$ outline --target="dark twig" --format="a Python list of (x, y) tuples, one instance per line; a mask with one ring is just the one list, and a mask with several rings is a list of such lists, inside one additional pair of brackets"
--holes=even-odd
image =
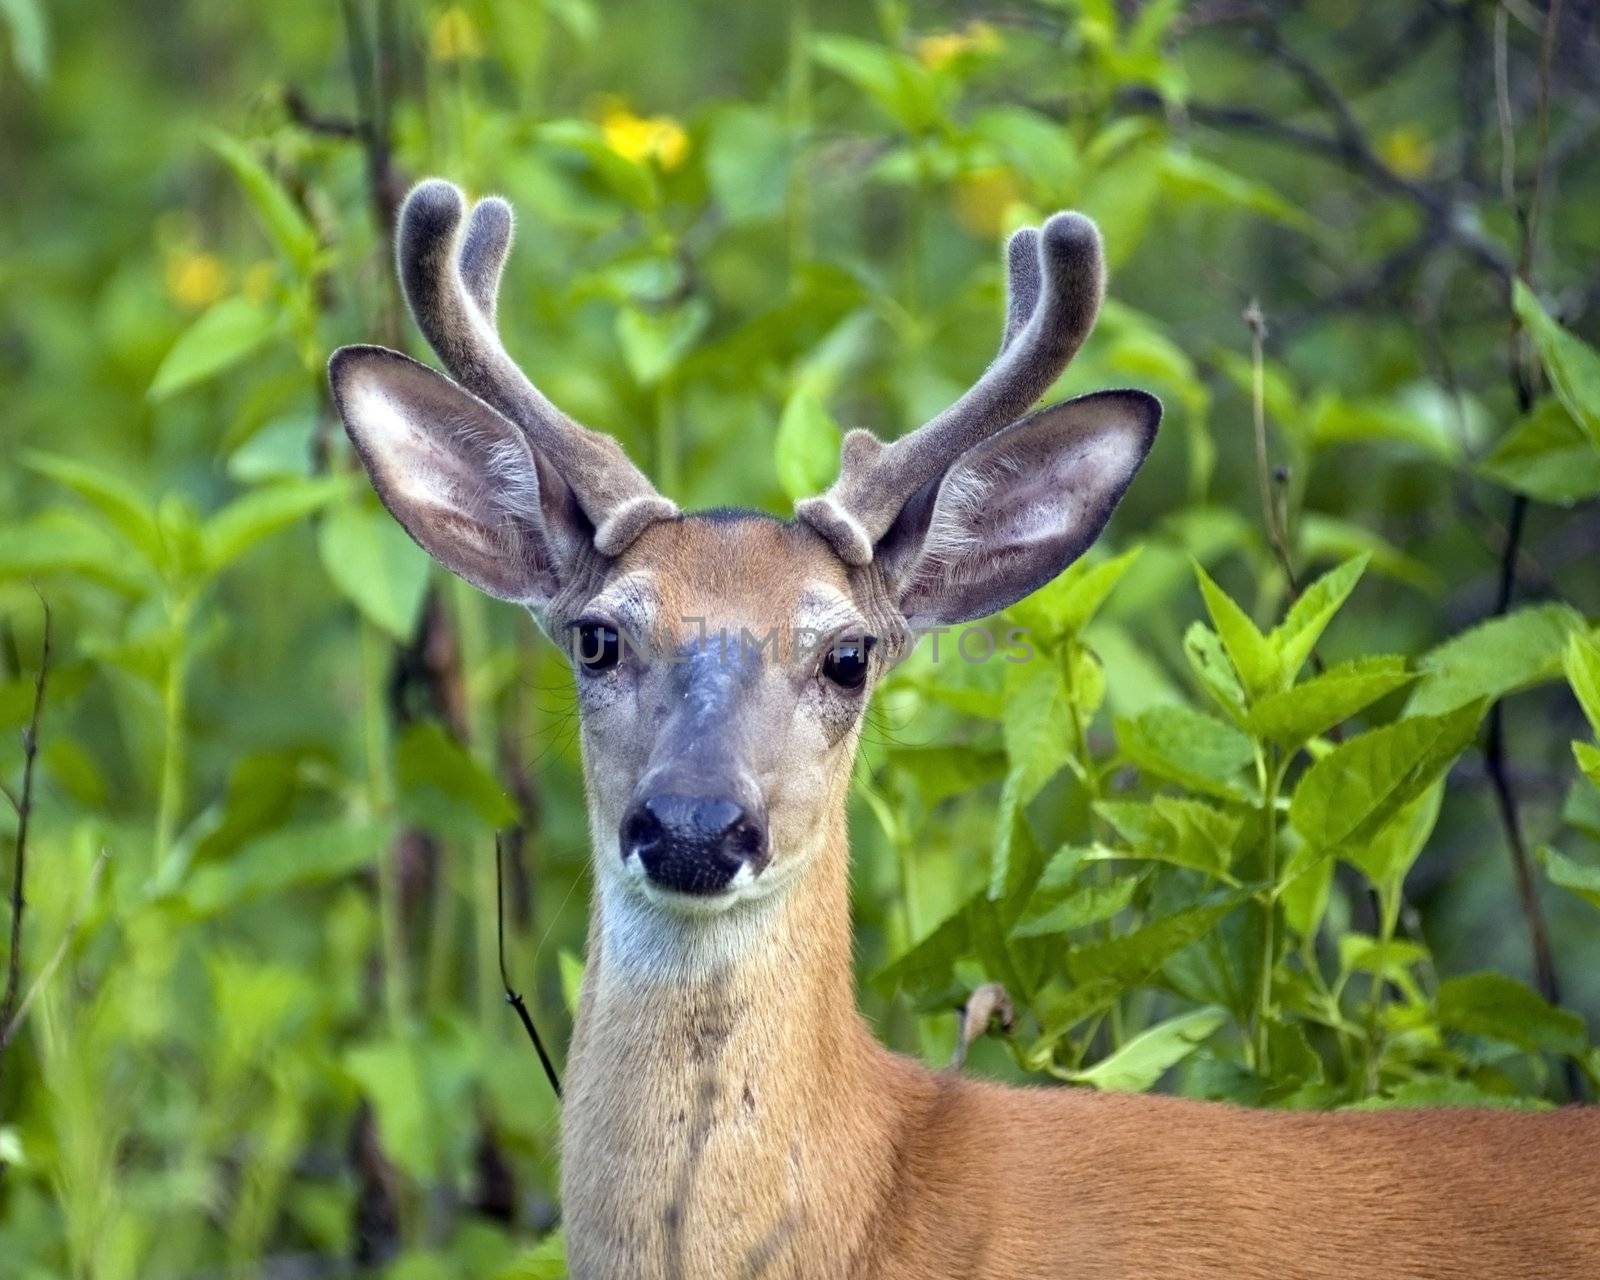
[[(11, 894), (10, 948), (4, 997), (0, 1004), (0, 1028), (10, 1028), (14, 1018), (20, 986), (22, 931), (25, 903), (25, 883), (28, 835), (33, 806), (35, 765), (38, 751), (39, 731), (47, 684), (52, 635), (52, 616), (48, 602), (41, 596), (43, 627), (40, 657), (30, 721), (22, 735), (23, 769), (20, 796), (17, 805), (17, 826)], [(5, 1043), (0, 1041), (0, 1079), (4, 1079)]]
[(1293, 564), (1285, 518), (1274, 481), (1275, 472), (1270, 463), (1265, 416), (1264, 346), (1266, 335), (1265, 315), (1256, 299), (1252, 299), (1242, 316), (1251, 334), (1252, 350), (1252, 413), (1258, 482), (1264, 522), (1269, 542), (1283, 572), (1291, 599), (1299, 598), (1299, 585)]
[(301, 90), (295, 87), (289, 87), (284, 90), (282, 98), (285, 109), (290, 118), (296, 125), (310, 133), (344, 139), (364, 139), (366, 131), (362, 123), (354, 120), (323, 115), (313, 110)]
[(556, 1069), (538, 1032), (522, 995), (514, 990), (509, 980), (505, 958), (503, 909), (504, 877), (501, 836), (497, 832), (496, 841), (497, 901), (497, 936), (499, 967), (506, 1000), (515, 1010), (534, 1048), (553, 1091), (559, 1100), (562, 1096), (562, 1086)]
[(84, 915), (94, 899), (103, 868), (109, 857), (109, 850), (103, 848), (92, 865), (81, 899), (51, 956), (23, 996), (10, 1020), (0, 1024), (0, 1052), (6, 1048), (22, 1025), (33, 1002), (46, 987), (79, 932)]

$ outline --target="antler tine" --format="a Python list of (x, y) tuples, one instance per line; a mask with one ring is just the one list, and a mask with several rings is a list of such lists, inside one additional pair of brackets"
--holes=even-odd
[(1029, 321), (1037, 304), (1041, 285), (1040, 268), (1039, 231), (1035, 228), (1025, 227), (1015, 232), (1009, 239), (1007, 249), (1007, 277), (1006, 318), (1000, 351), (1006, 350)]
[(468, 390), (508, 417), (561, 475), (595, 528), (594, 545), (603, 555), (618, 555), (651, 523), (677, 515), (676, 505), (660, 495), (614, 439), (581, 426), (562, 412), (533, 385), (505, 352), (495, 325), (497, 289), (512, 239), (513, 217), (509, 204), (491, 196), (473, 208), (457, 250), (466, 199), (454, 184), (432, 178), (413, 188), (400, 211), (397, 241), (398, 270), (407, 301), (419, 327), (450, 373)]
[(851, 431), (842, 445), (840, 476), (826, 494), (798, 502), (795, 514), (821, 532), (848, 563), (863, 566), (871, 561), (874, 546), (918, 488), (941, 475), (955, 457), (1018, 420), (1053, 383), (1079, 349), (1094, 324), (1104, 292), (1104, 262), (1100, 236), (1093, 222), (1079, 213), (1055, 213), (1038, 232), (1022, 231), (1013, 237), (1008, 250), (1010, 280), (1006, 334), (1001, 353), (981, 377), (956, 403), (915, 431), (886, 445), (864, 430)]

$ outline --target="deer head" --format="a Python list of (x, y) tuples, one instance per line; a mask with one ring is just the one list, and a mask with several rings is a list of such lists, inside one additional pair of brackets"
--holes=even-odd
[(845, 438), (839, 479), (826, 494), (798, 503), (793, 521), (742, 510), (684, 514), (655, 490), (612, 439), (579, 426), (550, 403), (510, 361), (496, 334), (494, 297), (511, 242), (512, 215), (505, 201), (485, 198), (469, 211), (457, 188), (435, 179), (419, 185), (402, 206), (397, 237), (400, 276), (416, 321), (454, 380), (382, 347), (346, 346), (329, 367), (336, 406), (381, 499), (415, 540), (448, 569), (492, 595), (523, 605), (573, 658), (600, 896), (654, 918), (719, 917), (753, 901), (772, 900), (807, 872), (832, 814), (841, 814), (860, 722), (873, 686), (925, 630), (994, 614), (1054, 578), (1097, 537), (1151, 447), (1161, 410), (1153, 396), (1132, 389), (1094, 393), (1030, 413), (1090, 333), (1104, 290), (1100, 235), (1087, 217), (1063, 212), (1010, 240), (1007, 316), (1000, 356), (963, 397), (926, 425), (886, 445), (862, 430)]

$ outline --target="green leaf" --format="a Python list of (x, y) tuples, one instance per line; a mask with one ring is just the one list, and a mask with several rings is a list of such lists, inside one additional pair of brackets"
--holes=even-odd
[(68, 574), (104, 585), (129, 596), (144, 596), (160, 584), (153, 568), (127, 555), (126, 545), (101, 526), (76, 511), (50, 510), (23, 522), (0, 526), (0, 580), (32, 580), (46, 575)]
[(522, 1252), (509, 1264), (494, 1275), (493, 1280), (567, 1280), (568, 1275), (565, 1259), (564, 1239), (561, 1230), (549, 1234), (535, 1246)]
[(1008, 666), (1005, 671), (1005, 697), (1002, 734), (1010, 767), (997, 809), (994, 848), (988, 894), (991, 900), (998, 900), (1012, 888), (1011, 840), (1019, 813), (1071, 758), (1070, 715), (1060, 674), (1051, 663), (1035, 662)]
[(1146, 772), (1222, 798), (1236, 798), (1241, 792), (1237, 774), (1255, 759), (1250, 740), (1237, 729), (1210, 716), (1182, 706), (1155, 707), (1133, 719), (1119, 718), (1116, 722), (1117, 741), (1123, 756)]
[(281, 318), (279, 311), (241, 295), (223, 299), (204, 312), (180, 335), (159, 366), (147, 393), (150, 399), (160, 401), (213, 377), (241, 361), (277, 332)]
[(411, 637), (426, 591), (430, 569), (427, 556), (386, 512), (368, 505), (352, 505), (333, 512), (321, 525), (318, 536), (319, 557), (330, 579), (365, 618), (398, 641), (406, 641)]
[(838, 467), (841, 431), (818, 396), (806, 386), (800, 386), (790, 395), (781, 415), (774, 445), (774, 460), (779, 482), (787, 496), (796, 500), (823, 492), (831, 484)]
[[(1073, 883), (1064, 888), (1045, 885), (1050, 873), (1049, 868), (1036, 889), (1023, 916), (1010, 932), (1013, 938), (1040, 937), (1066, 933), (1111, 919), (1130, 904), (1142, 877), (1131, 874), (1115, 876), (1107, 883)], [(1081, 850), (1071, 850), (1076, 862), (1081, 861)]]
[(206, 521), (201, 532), (204, 562), (209, 573), (219, 572), (265, 538), (319, 510), (349, 492), (350, 484), (345, 476), (327, 476), (301, 481), (288, 481), (258, 488), (235, 500)]
[(1593, 731), (1600, 736), (1600, 641), (1593, 635), (1576, 629), (1571, 632), (1562, 660), (1564, 673)]
[(1207, 610), (1232, 663), (1248, 693), (1253, 697), (1277, 687), (1283, 682), (1283, 661), (1275, 646), (1258, 630), (1250, 618), (1214, 581), (1197, 560), (1193, 566)]
[(971, 746), (906, 746), (895, 744), (888, 749), (887, 762), (912, 787), (923, 805), (930, 808), (953, 796), (965, 794), (1006, 774), (1006, 760), (1000, 752), (975, 749)]
[(1406, 670), (1404, 658), (1383, 656), (1353, 660), (1331, 668), (1297, 686), (1268, 695), (1249, 710), (1244, 726), (1253, 734), (1273, 740), (1292, 748), (1321, 734), (1417, 677)]
[(1184, 651), (1197, 680), (1214, 701), (1235, 721), (1242, 721), (1245, 710), (1245, 692), (1218, 635), (1203, 623), (1196, 621), (1191, 623), (1184, 636)]
[(419, 822), (445, 834), (471, 835), (476, 832), (497, 830), (517, 820), (519, 810), (495, 778), (435, 722), (413, 723), (398, 740), (395, 755), (396, 786), (403, 798), (402, 807)]
[(1600, 746), (1575, 740), (1571, 745), (1575, 759), (1581, 771), (1596, 787), (1600, 787)]
[(1407, 445), (1423, 450), (1444, 462), (1452, 462), (1460, 452), (1459, 439), (1443, 420), (1428, 416), (1401, 404), (1372, 401), (1352, 402), (1332, 393), (1322, 393), (1307, 414), (1310, 442), (1316, 445), (1381, 441)]
[(1166, 1071), (1189, 1055), (1228, 1019), (1225, 1009), (1212, 1005), (1189, 1011), (1152, 1026), (1134, 1037), (1113, 1053), (1088, 1069), (1062, 1073), (1066, 1079), (1107, 1091), (1141, 1092), (1152, 1087)]
[(129, 545), (153, 566), (163, 561), (162, 538), (154, 504), (141, 491), (117, 474), (77, 459), (28, 449), (21, 457), (28, 468), (70, 489), (86, 501), (123, 535)]
[(779, 217), (786, 207), (793, 151), (791, 140), (782, 120), (771, 111), (749, 106), (733, 105), (718, 113), (712, 125), (706, 147), (705, 166), (711, 193), (732, 226)]
[(1102, 942), (1075, 947), (1068, 955), (1067, 966), (1075, 982), (1090, 986), (1102, 980), (1113, 982), (1124, 988), (1143, 982), (1170, 957), (1209, 933), (1218, 923), (1250, 896), (1247, 890), (1239, 889), (1218, 893), (1196, 904), (1158, 918), (1127, 934)]
[(1367, 972), (1389, 980), (1404, 980), (1409, 978), (1409, 969), (1429, 959), (1428, 949), (1420, 944), (1404, 939), (1390, 939), (1386, 941), (1365, 934), (1345, 934), (1338, 939), (1338, 953), (1341, 972)]
[(811, 42), (811, 52), (816, 61), (850, 81), (890, 116), (912, 133), (918, 133), (932, 126), (940, 117), (939, 94), (934, 78), (924, 66), (903, 54), (882, 44), (845, 35), (827, 34), (814, 36)]
[(1341, 607), (1365, 571), (1370, 556), (1361, 554), (1330, 570), (1307, 588), (1292, 605), (1284, 621), (1267, 637), (1282, 661), (1282, 677), (1286, 684), (1295, 679), (1326, 627)]
[(0, 15), (8, 26), (13, 61), (21, 74), (36, 86), (43, 84), (48, 74), (50, 59), (50, 40), (43, 7), (38, 0), (0, 0)]
[(1047, 638), (1080, 633), (1092, 620), (1118, 583), (1142, 553), (1144, 547), (1137, 545), (1116, 556), (1092, 562), (1086, 558), (1079, 559), (1062, 574), (1012, 608), (1009, 613), (1019, 624)]
[(1600, 910), (1600, 867), (1578, 863), (1551, 846), (1543, 846), (1538, 851), (1537, 855), (1552, 883), (1566, 889), (1582, 898), (1596, 908)]
[(1443, 781), (1434, 784), (1398, 810), (1364, 842), (1345, 851), (1345, 859), (1359, 869), (1375, 885), (1396, 889), (1402, 884), (1436, 826), (1442, 802)]
[(1161, 174), (1166, 193), (1174, 201), (1182, 203), (1206, 203), (1241, 209), (1267, 217), (1311, 235), (1321, 234), (1321, 228), (1303, 209), (1268, 186), (1187, 151), (1166, 150), (1161, 153)]
[(632, 305), (624, 306), (616, 315), (615, 332), (626, 364), (635, 381), (644, 387), (653, 387), (674, 370), (698, 340), (710, 322), (711, 308), (704, 299), (697, 297), (669, 310), (651, 311)]
[(1540, 1051), (1576, 1056), (1584, 1052), (1587, 1042), (1584, 1020), (1576, 1014), (1553, 1007), (1523, 983), (1500, 973), (1483, 972), (1445, 980), (1441, 985), (1436, 999), (1440, 1025), (1453, 1030), (1490, 1037), (1532, 1052)]
[(1586, 628), (1582, 616), (1566, 604), (1552, 603), (1531, 606), (1488, 620), (1445, 641), (1417, 660), (1422, 676), (1407, 705), (1406, 715), (1438, 715), (1484, 697), (1491, 699), (1558, 678), (1569, 636)]
[(388, 823), (350, 824), (342, 820), (292, 825), (250, 841), (226, 861), (204, 865), (190, 872), (180, 896), (191, 911), (200, 916), (213, 916), (248, 902), (292, 889), (326, 883), (364, 870), (383, 852), (395, 833)]
[(1600, 448), (1600, 354), (1555, 322), (1544, 310), (1537, 297), (1519, 278), (1513, 284), (1513, 305), (1538, 351), (1555, 391), (1569, 413), (1596, 446)]
[(1528, 414), (1503, 435), (1477, 467), (1478, 474), (1509, 489), (1539, 501), (1566, 506), (1600, 494), (1600, 445), (1590, 438), (1557, 397), (1543, 399)]
[(301, 278), (309, 278), (315, 269), (318, 255), (318, 241), (314, 229), (284, 187), (262, 164), (244, 143), (219, 130), (208, 130), (204, 135), (205, 144), (228, 165), (253, 205), (269, 238)]
[(1160, 795), (1147, 802), (1127, 801), (1099, 801), (1094, 806), (1095, 812), (1112, 825), (1128, 844), (1128, 850), (1107, 850), (1108, 854), (1154, 860), (1198, 870), (1215, 878), (1226, 878), (1234, 841), (1242, 820), (1198, 799)]
[(1415, 587), (1430, 594), (1437, 594), (1442, 586), (1442, 579), (1436, 570), (1417, 558), (1402, 553), (1395, 545), (1364, 525), (1316, 512), (1303, 512), (1297, 523), (1297, 540), (1300, 556), (1310, 563), (1344, 560), (1362, 554), (1369, 556), (1369, 567), (1372, 572)]
[(1478, 701), (1442, 716), (1420, 716), (1402, 720), (1349, 739), (1312, 765), (1299, 780), (1289, 810), (1290, 823), (1315, 850), (1336, 851), (1369, 839), (1398, 811), (1434, 783), (1474, 737), (1485, 706)]

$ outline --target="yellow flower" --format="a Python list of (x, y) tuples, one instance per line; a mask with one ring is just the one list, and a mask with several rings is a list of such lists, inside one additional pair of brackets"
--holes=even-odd
[(432, 28), (430, 46), (434, 60), (445, 63), (480, 57), (484, 52), (481, 36), (471, 16), (460, 6), (453, 6), (442, 12)]
[(606, 145), (614, 152), (636, 163), (655, 162), (664, 172), (676, 169), (684, 160), (688, 147), (688, 135), (678, 121), (668, 116), (640, 117), (618, 101), (605, 107), (601, 120), (601, 128)]
[(1023, 196), (1015, 176), (1008, 169), (996, 166), (965, 172), (957, 179), (954, 191), (954, 210), (957, 221), (974, 236), (989, 237), (997, 235), (1005, 227), (1007, 211)]
[(1431, 170), (1435, 155), (1434, 145), (1422, 128), (1414, 124), (1400, 125), (1387, 133), (1381, 141), (1379, 149), (1384, 162), (1399, 176), (1410, 180), (1425, 177)]
[(969, 53), (987, 54), (999, 51), (1002, 41), (995, 28), (987, 22), (977, 20), (970, 22), (961, 32), (944, 32), (921, 37), (916, 41), (915, 50), (918, 59), (932, 70), (942, 70), (960, 57)]
[(196, 309), (205, 307), (218, 300), (226, 290), (227, 274), (225, 266), (219, 258), (207, 252), (183, 249), (172, 253), (166, 259), (164, 274), (167, 292), (174, 301), (185, 307)]

